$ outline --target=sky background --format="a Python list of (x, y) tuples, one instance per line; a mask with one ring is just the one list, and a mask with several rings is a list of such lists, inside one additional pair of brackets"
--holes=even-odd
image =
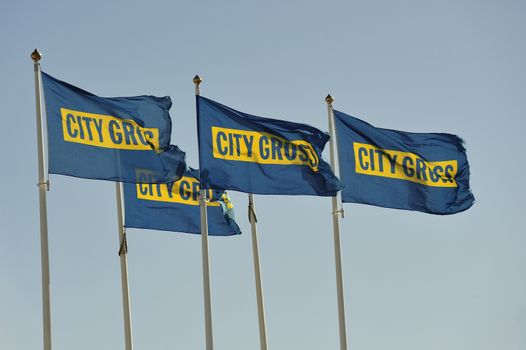
[[(471, 186), (477, 202), (466, 212), (446, 217), (345, 203), (345, 217), (341, 223), (341, 234), (348, 342), (351, 350), (526, 350), (526, 231), (524, 227), (526, 98), (525, 1), (496, 1), (145, 1), (86, 1), (0, 1), (1, 190), (0, 201), (0, 348), (8, 350), (42, 349), (41, 279), (34, 84), (31, 51), (36, 47), (43, 53), (42, 68), (49, 74), (101, 96), (168, 95), (172, 97), (173, 142), (187, 152), (188, 165), (198, 167), (193, 75), (202, 75), (201, 94), (245, 113), (306, 123), (328, 131), (325, 98), (331, 92), (335, 108), (380, 127), (417, 132), (446, 132), (458, 134), (465, 140), (471, 168)], [(48, 206), (53, 350), (124, 349), (124, 339), (114, 183), (52, 175)], [(270, 196), (255, 196), (257, 212), (269, 350), (339, 349), (331, 210), (329, 198)], [(205, 343), (200, 236), (188, 234), (128, 229), (128, 254), (134, 349), (204, 349)], [(250, 233), (246, 210), (247, 194), (231, 193), (243, 236), (210, 238), (214, 343), (216, 349), (259, 349), (259, 343)]]

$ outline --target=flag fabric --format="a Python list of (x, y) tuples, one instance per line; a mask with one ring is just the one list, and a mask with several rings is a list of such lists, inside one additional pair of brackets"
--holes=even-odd
[(203, 188), (225, 189), (258, 194), (281, 195), (303, 195), (334, 196), (341, 187), (340, 183), (333, 173), (329, 165), (322, 159), (321, 154), (325, 145), (329, 138), (328, 134), (308, 125), (260, 117), (243, 113), (201, 96), (197, 96), (197, 115), (199, 146), (199, 157), (201, 176), (201, 184)]
[[(142, 182), (135, 184), (127, 183), (123, 185), (125, 205), (125, 226), (130, 227), (200, 234), (199, 183), (199, 174), (197, 170), (190, 169), (186, 171), (183, 177), (176, 182), (163, 184), (151, 184), (147, 174), (143, 173), (139, 176)], [(225, 191), (209, 191), (208, 198), (212, 198), (207, 205), (208, 227), (210, 235), (219, 236), (227, 236), (241, 234), (240, 229), (234, 220), (233, 205)]]
[(42, 81), (46, 110), (49, 152), (49, 173), (86, 178), (137, 183), (136, 172), (149, 170), (153, 182), (171, 182), (181, 177), (186, 169), (185, 154), (176, 146), (170, 145), (171, 123), (169, 112), (171, 101), (169, 97), (144, 96), (105, 98), (96, 96), (42, 72)]
[(463, 142), (458, 136), (444, 133), (413, 133), (377, 128), (363, 121), (335, 110), (334, 113), (339, 157), (340, 175), (343, 186), (342, 201), (349, 203), (359, 203), (391, 208), (403, 209), (443, 215), (461, 212), (471, 207), (474, 202), (474, 197), (469, 186), (469, 167)]

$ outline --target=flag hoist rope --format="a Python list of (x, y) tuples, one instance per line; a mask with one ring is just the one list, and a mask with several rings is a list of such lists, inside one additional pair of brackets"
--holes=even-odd
[[(207, 200), (206, 189), (201, 188), (199, 197), (201, 234), (202, 250), (203, 281), (204, 295), (205, 324), (206, 346), (206, 350), (213, 350), (212, 314), (211, 307), (211, 293), (210, 270), (208, 240)], [(195, 87), (195, 95), (199, 97), (200, 93), (199, 85), (203, 81), (197, 74), (193, 80)]]
[(115, 182), (116, 193), (117, 211), (118, 234), (120, 247), (118, 254), (120, 258), (122, 294), (123, 300), (124, 333), (125, 335), (125, 350), (133, 350), (130, 302), (128, 277), (127, 256), (127, 248), (126, 233), (123, 220), (122, 189), (122, 183), (118, 182)]
[[(347, 348), (344, 299), (341, 255), (339, 225), (339, 216), (343, 216), (343, 208), (338, 209), (338, 195), (332, 197), (332, 212), (334, 235), (335, 270), (336, 272), (337, 297), (339, 326), (340, 346), (340, 350), (346, 350)], [(330, 159), (331, 167), (334, 173), (337, 174), (335, 151), (335, 143), (336, 137), (334, 127), (334, 118), (332, 105), (333, 99), (329, 94), (325, 100), (327, 104), (328, 112), (329, 131), (331, 139), (330, 144)]]
[(255, 207), (253, 198), (253, 194), (248, 194), (249, 202), (248, 211), (249, 221), (251, 225), (252, 239), (253, 255), (256, 290), (257, 301), (258, 317), (260, 340), (260, 344), (261, 350), (267, 350), (267, 340), (265, 318), (264, 304), (262, 287), (259, 254), (257, 231), (257, 219), (255, 211)]
[(43, 346), (44, 350), (52, 350), (51, 329), (50, 302), (50, 283), (49, 260), (48, 234), (47, 215), (47, 206), (46, 191), (49, 190), (49, 181), (46, 180), (46, 174), (44, 162), (45, 157), (43, 137), (44, 138), (42, 116), (42, 109), (40, 83), (41, 79), (40, 68), (40, 63), (41, 55), (36, 48), (32, 53), (31, 57), (34, 63), (35, 92), (36, 102), (36, 122), (37, 136), (38, 158), (38, 178), (40, 221), (41, 253), (42, 292), (43, 312)]

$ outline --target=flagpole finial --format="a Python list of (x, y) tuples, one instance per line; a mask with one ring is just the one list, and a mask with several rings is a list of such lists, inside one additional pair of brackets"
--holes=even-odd
[(33, 60), (35, 63), (39, 62), (42, 57), (41, 53), (37, 50), (39, 49), (35, 49), (31, 54), (32, 61)]
[(199, 75), (195, 75), (195, 78), (194, 76), (193, 81), (196, 86), (196, 87), (200, 87), (199, 86), (202, 81), (201, 77)]
[(329, 104), (333, 104), (332, 103), (334, 100), (330, 94), (328, 94), (326, 98), (325, 97), (325, 101)]

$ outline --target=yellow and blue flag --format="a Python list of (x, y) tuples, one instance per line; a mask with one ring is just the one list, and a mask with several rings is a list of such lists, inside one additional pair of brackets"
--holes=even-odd
[(333, 173), (329, 165), (322, 159), (321, 154), (325, 145), (329, 138), (328, 134), (308, 125), (260, 117), (243, 113), (201, 96), (197, 96), (197, 113), (201, 183), (202, 188), (226, 189), (258, 194), (281, 195), (303, 195), (334, 196), (341, 188), (340, 182)]
[(377, 128), (363, 121), (335, 110), (334, 114), (337, 137), (341, 181), (344, 187), (342, 191), (342, 202), (359, 203), (391, 208), (403, 209), (443, 215), (461, 212), (471, 207), (475, 200), (469, 186), (469, 167), (463, 142), (458, 136), (444, 133), (413, 133)]
[[(189, 169), (181, 179), (172, 183), (152, 184), (148, 172), (139, 172), (140, 183), (134, 184), (128, 183), (124, 184), (125, 216), (125, 226), (130, 227), (200, 234), (199, 181), (199, 174), (197, 170)], [(240, 229), (234, 220), (233, 205), (226, 192), (209, 190), (208, 196), (211, 200), (207, 203), (208, 227), (210, 235), (225, 236), (240, 234)]]
[(169, 112), (172, 103), (169, 97), (140, 96), (107, 98), (99, 97), (55, 78), (42, 72), (42, 80), (46, 109), (49, 152), (49, 173), (85, 178), (137, 183), (136, 174), (138, 169), (147, 170), (152, 174), (152, 182), (171, 182), (181, 177), (186, 169), (185, 154), (176, 146), (170, 145), (171, 123)]

